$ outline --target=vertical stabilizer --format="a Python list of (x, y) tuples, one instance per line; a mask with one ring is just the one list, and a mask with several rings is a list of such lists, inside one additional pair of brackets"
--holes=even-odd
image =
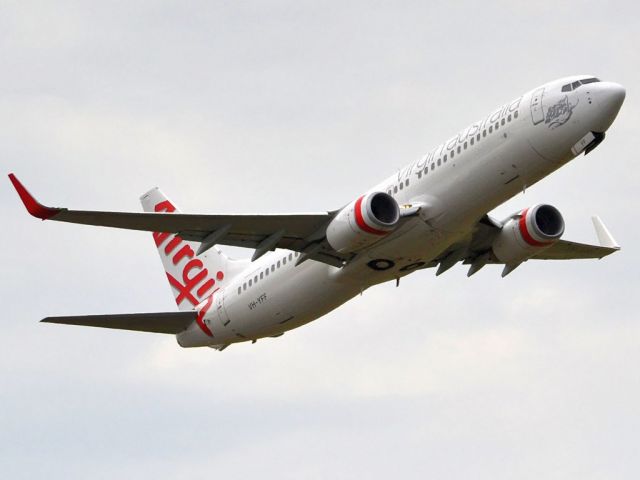
[[(176, 234), (161, 232), (154, 232), (153, 237), (176, 302), (180, 310), (189, 310), (193, 309), (219, 289), (227, 285), (232, 277), (240, 271), (247, 262), (229, 259), (219, 248), (213, 247), (197, 256), (199, 243), (184, 240)], [(179, 213), (178, 208), (156, 187), (140, 197), (144, 212), (167, 213)]]

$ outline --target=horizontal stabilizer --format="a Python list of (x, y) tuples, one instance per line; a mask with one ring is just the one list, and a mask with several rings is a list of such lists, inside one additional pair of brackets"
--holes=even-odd
[(78, 316), (70, 316), (50, 317), (44, 318), (41, 322), (106, 328), (150, 332), (158, 333), (175, 334), (179, 333), (187, 328), (196, 319), (197, 311), (183, 311), (181, 312), (141, 313), (131, 314), (94, 315)]

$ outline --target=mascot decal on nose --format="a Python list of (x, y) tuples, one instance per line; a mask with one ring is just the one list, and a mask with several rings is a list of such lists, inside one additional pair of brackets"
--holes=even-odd
[(547, 124), (550, 129), (554, 129), (565, 124), (571, 117), (574, 108), (577, 106), (578, 102), (571, 104), (568, 99), (568, 96), (565, 95), (562, 100), (561, 100), (547, 109), (545, 120), (545, 124)]

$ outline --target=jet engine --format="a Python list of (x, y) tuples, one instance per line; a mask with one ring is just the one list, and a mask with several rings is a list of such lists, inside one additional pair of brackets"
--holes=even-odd
[(499, 261), (508, 265), (516, 266), (540, 251), (549, 247), (559, 240), (564, 232), (564, 220), (559, 211), (553, 206), (545, 204), (538, 204), (513, 215), (510, 219), (505, 222), (500, 232), (493, 241), (492, 250)]
[(358, 198), (345, 207), (336, 215), (327, 228), (326, 235), (328, 243), (337, 251), (342, 253), (349, 252), (355, 252), (377, 241), (395, 229), (400, 218), (400, 210), (395, 198), (384, 192), (371, 192)]

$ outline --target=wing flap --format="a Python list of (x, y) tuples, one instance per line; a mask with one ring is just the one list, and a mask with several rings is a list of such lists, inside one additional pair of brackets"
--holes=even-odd
[(176, 334), (186, 329), (196, 318), (198, 312), (192, 311), (185, 311), (181, 312), (140, 313), (132, 314), (92, 315), (78, 316), (67, 316), (49, 317), (45, 318), (40, 322), (117, 329), (158, 333)]

